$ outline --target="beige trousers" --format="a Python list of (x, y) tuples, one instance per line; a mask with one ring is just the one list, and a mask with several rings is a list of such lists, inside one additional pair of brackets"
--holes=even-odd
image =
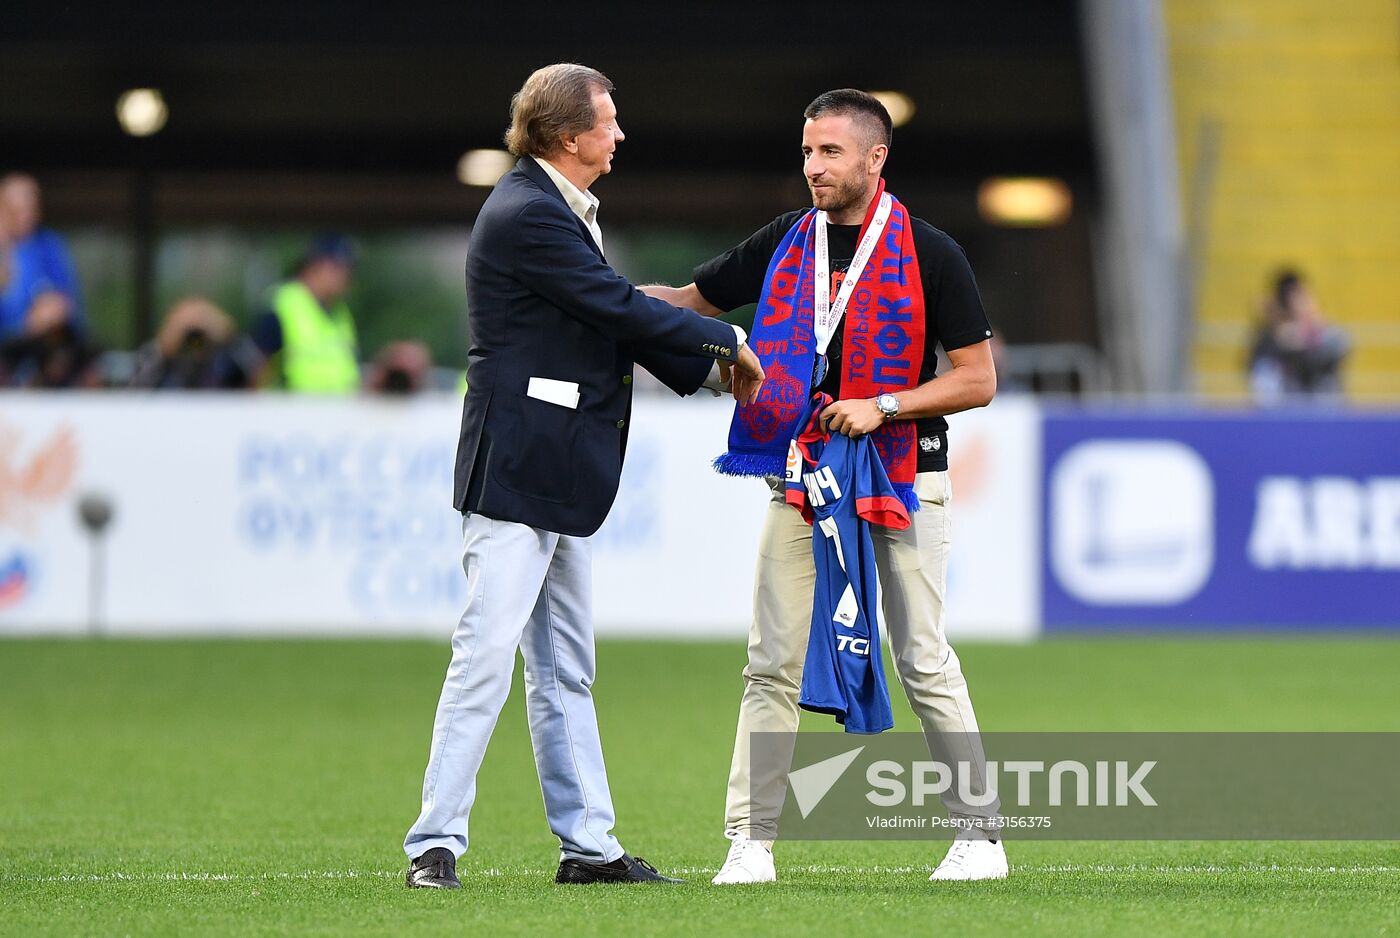
[[(760, 840), (775, 840), (792, 754), (790, 742), (784, 754), (765, 753), (755, 778), (750, 733), (796, 733), (799, 721), (798, 697), (811, 623), (815, 578), (811, 528), (783, 499), (782, 486), (774, 482), (760, 542), (747, 664), (726, 801), (726, 827)], [(922, 504), (907, 530), (871, 526), (885, 625), (898, 679), (922, 727), (933, 757), (956, 768), (960, 762), (972, 767), (964, 791), (985, 792), (985, 761), (975, 716), (958, 658), (944, 636), (943, 611), (951, 530), (949, 513), (951, 489), (947, 471), (918, 473), (914, 488)], [(998, 804), (975, 807), (959, 802), (955, 783), (943, 801), (952, 816), (996, 817)], [(762, 745), (774, 745), (772, 737), (764, 737)]]

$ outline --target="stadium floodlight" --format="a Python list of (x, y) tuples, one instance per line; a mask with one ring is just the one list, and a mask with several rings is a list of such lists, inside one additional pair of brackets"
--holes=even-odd
[(116, 106), (116, 114), (123, 131), (132, 136), (143, 137), (150, 136), (158, 132), (165, 126), (168, 116), (168, 108), (160, 90), (151, 88), (136, 88), (125, 91), (119, 96)]
[(1072, 208), (1072, 197), (1069, 187), (1061, 180), (1053, 178), (1027, 177), (994, 177), (984, 181), (979, 188), (978, 197), (979, 212), (985, 220), (993, 224), (1017, 227), (1041, 227), (1061, 224), (1069, 218)]
[(490, 187), (495, 185), (503, 175), (514, 166), (515, 158), (505, 150), (493, 149), (475, 149), (466, 152), (458, 162), (457, 171), (458, 179), (465, 185)]
[(908, 95), (899, 91), (889, 90), (885, 91), (874, 91), (868, 92), (884, 106), (889, 114), (893, 127), (899, 127), (907, 124), (914, 114), (916, 109), (913, 99)]

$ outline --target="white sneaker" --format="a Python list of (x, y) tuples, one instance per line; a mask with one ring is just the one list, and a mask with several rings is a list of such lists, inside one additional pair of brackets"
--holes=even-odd
[(1002, 843), (978, 838), (956, 838), (942, 862), (930, 876), (930, 881), (965, 881), (1003, 879), (1008, 876), (1009, 866)]
[(725, 836), (732, 841), (727, 856), (722, 867), (712, 880), (712, 884), (723, 885), (776, 882), (776, 872), (771, 848), (760, 841), (754, 840), (739, 831), (726, 831)]

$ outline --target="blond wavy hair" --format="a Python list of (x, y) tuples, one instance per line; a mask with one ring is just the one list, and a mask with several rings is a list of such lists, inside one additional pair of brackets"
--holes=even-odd
[(532, 73), (511, 101), (511, 124), (503, 139), (512, 155), (548, 157), (558, 152), (564, 138), (584, 133), (593, 127), (596, 118), (593, 106), (593, 94), (613, 91), (614, 84), (598, 70), (579, 64), (561, 63), (543, 67)]

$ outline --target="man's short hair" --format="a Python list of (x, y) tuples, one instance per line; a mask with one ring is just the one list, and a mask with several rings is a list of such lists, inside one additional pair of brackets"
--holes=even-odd
[(871, 94), (857, 89), (844, 88), (825, 92), (813, 100), (804, 111), (804, 119), (816, 119), (826, 116), (848, 116), (862, 125), (867, 132), (867, 147), (883, 144), (888, 147), (892, 142), (893, 123), (885, 106)]
[(549, 157), (561, 149), (563, 138), (584, 133), (593, 128), (596, 118), (593, 105), (593, 94), (613, 91), (614, 84), (598, 70), (578, 64), (561, 63), (543, 67), (532, 73), (511, 101), (511, 124), (504, 137), (507, 148), (515, 156)]

